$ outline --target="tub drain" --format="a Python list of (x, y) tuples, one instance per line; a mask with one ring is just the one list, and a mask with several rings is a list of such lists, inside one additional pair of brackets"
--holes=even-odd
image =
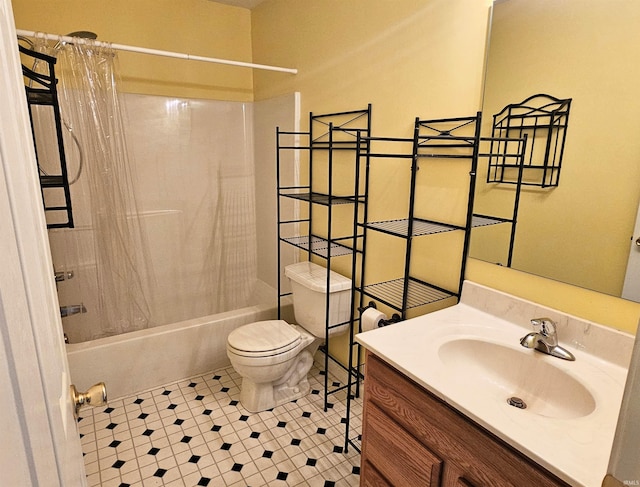
[(526, 404), (521, 398), (514, 396), (507, 399), (507, 403), (512, 406), (521, 409), (526, 409), (527, 405)]

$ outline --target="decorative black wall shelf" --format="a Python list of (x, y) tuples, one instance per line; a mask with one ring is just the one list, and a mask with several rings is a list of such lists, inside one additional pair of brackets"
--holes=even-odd
[[(571, 103), (572, 99), (560, 99), (544, 94), (536, 94), (519, 103), (509, 104), (493, 117), (492, 137), (495, 141), (495, 145), (490, 152), (496, 156), (490, 157), (487, 176), (487, 182), (518, 184), (545, 188), (558, 186), (560, 177)], [(511, 160), (503, 155), (511, 152), (506, 146), (512, 141), (522, 140), (525, 135), (529, 137), (521, 167), (518, 161)], [(518, 174), (522, 167), (524, 173)]]

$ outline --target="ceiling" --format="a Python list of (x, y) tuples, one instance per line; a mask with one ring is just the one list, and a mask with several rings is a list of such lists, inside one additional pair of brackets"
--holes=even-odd
[(254, 8), (261, 3), (262, 3), (266, 0), (211, 0), (219, 3), (250, 9)]

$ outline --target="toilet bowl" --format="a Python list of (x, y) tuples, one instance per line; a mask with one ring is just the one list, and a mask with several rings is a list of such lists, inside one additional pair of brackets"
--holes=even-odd
[(327, 269), (310, 262), (303, 262), (285, 267), (285, 273), (292, 282), (292, 290), (294, 313), (298, 326), (282, 320), (261, 321), (242, 326), (230, 333), (227, 340), (227, 354), (233, 367), (242, 378), (240, 401), (245, 409), (251, 412), (263, 411), (304, 396), (309, 392), (308, 373), (313, 363), (313, 356), (324, 339), (328, 330), (330, 335), (342, 333), (349, 329), (351, 302), (350, 298), (351, 280), (329, 270), (329, 309), (326, 309)]
[(307, 374), (313, 363), (313, 357), (321, 341), (300, 328), (281, 320), (254, 322), (230, 332), (227, 343), (227, 354), (234, 368), (242, 378), (240, 400), (244, 408), (251, 412), (263, 411), (304, 396), (310, 391)]

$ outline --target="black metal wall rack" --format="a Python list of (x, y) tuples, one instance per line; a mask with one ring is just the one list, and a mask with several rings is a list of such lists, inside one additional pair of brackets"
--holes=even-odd
[[(389, 323), (406, 319), (408, 310), (452, 298), (459, 298), (462, 286), (473, 218), (472, 212), (480, 143), (481, 112), (472, 117), (425, 120), (416, 119), (413, 138), (363, 137), (358, 156), (363, 159), (365, 167), (365, 200), (364, 217), (357, 225), (362, 229), (363, 253), (359, 284), (356, 289), (360, 298), (359, 311), (363, 311), (377, 302), (386, 306), (397, 312)], [(459, 184), (465, 187), (467, 195), (466, 209), (460, 221), (448, 221), (420, 216), (423, 211), (417, 203), (418, 184), (423, 176), (419, 174), (420, 166), (426, 164), (445, 164), (451, 160), (465, 161), (469, 164)], [(426, 271), (415, 269), (411, 262), (415, 257), (412, 250), (413, 240), (447, 232), (463, 232), (462, 252), (457, 262), (452, 262), (451, 267), (458, 270), (458, 278), (454, 289), (435, 284), (417, 273)], [(410, 179), (408, 209), (407, 214), (396, 219), (373, 220), (369, 212), (369, 198), (376, 197), (369, 192), (371, 173), (376, 170), (376, 159), (394, 160), (400, 168), (404, 165)], [(379, 282), (369, 282), (366, 270), (366, 251), (368, 238), (371, 231), (402, 239), (405, 243), (405, 260), (403, 269), (399, 269), (397, 278)], [(359, 395), (360, 382), (364, 375), (360, 369), (362, 360), (360, 347), (351, 335), (349, 363), (353, 366), (348, 385), (345, 451), (351, 446), (360, 451), (360, 435), (351, 431), (351, 400)], [(360, 332), (360, 321), (355, 322)]]
[[(492, 182), (507, 183), (520, 185), (537, 186), (544, 188), (558, 186), (560, 177), (571, 104), (572, 99), (561, 99), (545, 94), (536, 94), (518, 103), (509, 104), (493, 117), (492, 137), (498, 145), (507, 144), (511, 140), (523, 139), (526, 134), (529, 139), (521, 163), (502, 158), (494, 158), (489, 161), (488, 179)], [(500, 153), (502, 149), (498, 148), (493, 153)]]
[[(22, 70), (25, 81), (26, 98), (29, 111), (33, 139), (40, 178), (40, 183), (45, 214), (47, 214), (47, 228), (73, 228), (74, 224), (63, 138), (62, 124), (57, 91), (57, 79), (55, 73), (56, 58), (27, 49), (22, 46), (18, 46), (20, 51), (30, 63), (31, 68), (22, 63)], [(53, 160), (42, 161), (42, 152), (39, 148), (40, 144), (39, 138), (36, 133), (34, 122), (34, 111), (36, 106), (49, 107), (52, 112), (49, 116), (53, 119), (54, 131), (53, 137), (57, 144), (57, 161)], [(37, 72), (32, 68), (38, 66)], [(53, 157), (47, 153), (48, 159)]]
[[(299, 249), (308, 260), (321, 260), (329, 270), (334, 259), (351, 259), (347, 262), (341, 262), (343, 268), (349, 268), (352, 280), (350, 330), (356, 317), (354, 301), (354, 291), (359, 269), (359, 255), (363, 255), (362, 235), (355, 224), (365, 202), (365, 196), (360, 172), (359, 146), (370, 135), (371, 117), (371, 104), (366, 109), (333, 113), (309, 115), (309, 132), (281, 131), (278, 127), (276, 132), (277, 146), (278, 281), (278, 306), (280, 319), (285, 296), (291, 295), (284, 289), (282, 274), (283, 263), (282, 243)], [(329, 293), (327, 293), (325, 311), (327, 323), (324, 343), (321, 347), (324, 357), (324, 409), (330, 407), (329, 396), (347, 388), (348, 384), (329, 384), (327, 372), (330, 360), (348, 372), (349, 368), (331, 354), (329, 343), (331, 330), (347, 323), (329, 324)], [(337, 219), (335, 214), (340, 207), (351, 213), (346, 223), (344, 213)], [(299, 203), (285, 208), (285, 200)], [(331, 288), (327, 272), (327, 289)], [(298, 163), (300, 167), (299, 173), (294, 168)], [(290, 177), (295, 173), (299, 175), (298, 179)]]

